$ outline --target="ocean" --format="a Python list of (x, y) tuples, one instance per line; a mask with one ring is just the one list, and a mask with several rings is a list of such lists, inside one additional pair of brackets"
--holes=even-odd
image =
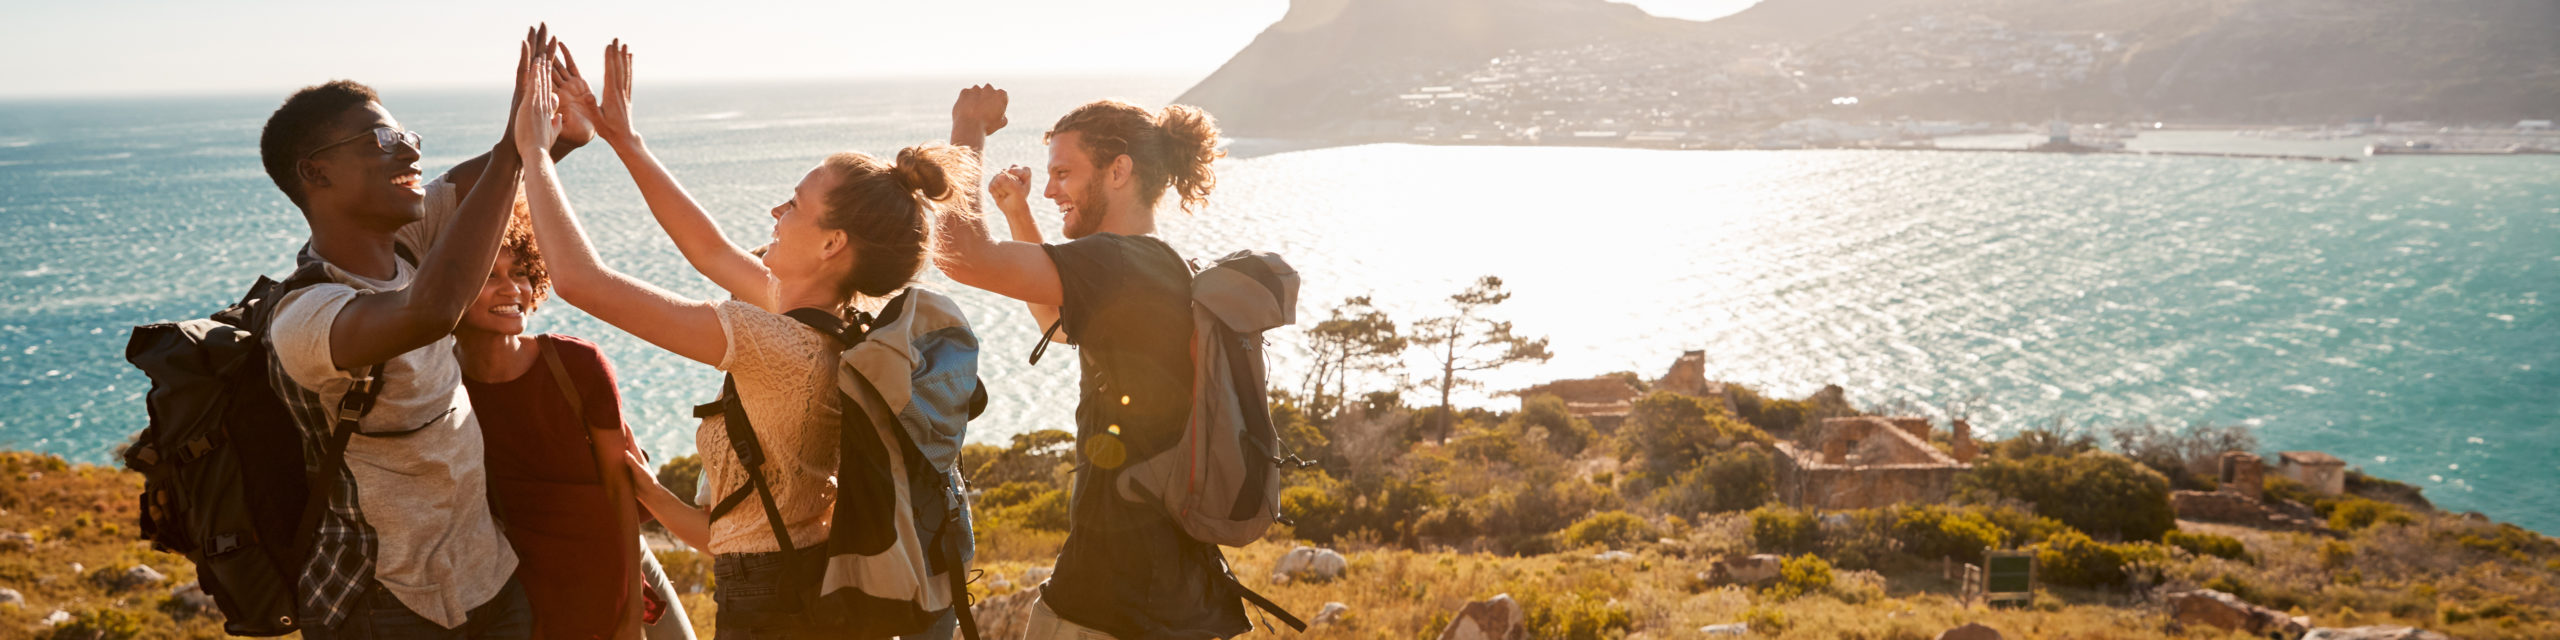
[[(1312, 326), (1347, 296), (1368, 295), (1402, 322), (1428, 317), (1477, 276), (1500, 275), (1514, 296), (1495, 313), (1553, 341), (1554, 360), (1490, 372), (1461, 401), (1505, 408), (1516, 400), (1493, 394), (1551, 379), (1630, 371), (1658, 377), (1683, 350), (1706, 351), (1709, 375), (1793, 398), (1839, 383), (1855, 402), (1943, 416), (1960, 411), (1994, 435), (2035, 426), (2093, 430), (2126, 423), (2251, 425), (2267, 450), (2325, 450), (2372, 474), (2418, 484), (2440, 505), (2560, 533), (2560, 318), (2545, 295), (2560, 295), (2560, 157), (2391, 157), (2346, 164), (2198, 157), (1858, 151), (1685, 151), (1377, 145), (1308, 149), (1281, 141), (1239, 140), (1219, 168), (1220, 186), (1205, 212), (1163, 215), (1163, 236), (1194, 258), (1250, 247), (1282, 252), (1304, 276), (1299, 323)], [(289, 87), (258, 95), (0, 102), (0, 448), (43, 451), (97, 464), (143, 423), (147, 380), (120, 359), (130, 325), (202, 316), (236, 299), (256, 274), (282, 274), (307, 229), (258, 165), (257, 130)], [(668, 166), (742, 244), (768, 239), (767, 211), (824, 154), (849, 149), (879, 154), (946, 135), (949, 100), (967, 79), (639, 87), (639, 127)], [(1075, 381), (1071, 357), (1024, 362), (1038, 334), (1023, 306), (931, 276), (925, 282), (963, 303), (983, 337), (994, 402), (971, 438), (998, 444), (1025, 430), (1070, 427)], [(693, 451), (691, 406), (716, 392), (718, 372), (652, 348), (555, 301), (533, 317), (533, 330), (581, 335), (602, 344), (621, 375), (626, 415), (647, 446), (662, 457)], [(611, 266), (691, 296), (715, 295), (656, 228), (614, 156), (598, 145), (563, 163), (567, 191)], [(992, 164), (1045, 165), (1037, 133), (1075, 103), (1104, 95), (1161, 105), (1187, 86), (1184, 78), (1087, 78), (1013, 81), (1013, 125), (990, 142)], [(431, 175), (490, 147), (504, 119), (503, 91), (385, 90), (387, 107), (424, 137)], [(1296, 330), (1274, 332), (1275, 381), (1295, 385), (1304, 369)], [(2133, 148), (2197, 148), (2239, 140), (2226, 134), (2168, 132), (2135, 139)], [(2283, 152), (2353, 152), (2355, 140), (2296, 143)], [(1055, 209), (1033, 203), (1054, 238)]]

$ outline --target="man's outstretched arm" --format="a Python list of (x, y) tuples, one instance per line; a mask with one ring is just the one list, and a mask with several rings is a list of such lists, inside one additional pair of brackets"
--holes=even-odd
[[(342, 308), (330, 326), (329, 347), (332, 367), (342, 370), (359, 370), (433, 343), (450, 334), (487, 277), (516, 200), (521, 164), (508, 157), (482, 163), (479, 179), (494, 187), (461, 198), (451, 227), (440, 234), (440, 241), (425, 254), (409, 287), (356, 297)], [(534, 33), (520, 53), (517, 95), (524, 94), (532, 66), (540, 64), (541, 33)]]

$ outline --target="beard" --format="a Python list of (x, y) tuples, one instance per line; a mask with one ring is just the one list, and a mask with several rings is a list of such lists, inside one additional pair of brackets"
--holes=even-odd
[(1075, 200), (1076, 214), (1072, 220), (1068, 220), (1062, 234), (1069, 240), (1081, 239), (1098, 231), (1109, 208), (1106, 202), (1101, 180), (1096, 179), (1089, 182)]

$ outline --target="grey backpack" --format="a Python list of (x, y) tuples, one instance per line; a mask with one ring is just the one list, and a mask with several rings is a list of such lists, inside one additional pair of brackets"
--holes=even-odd
[(1118, 477), (1117, 490), (1125, 500), (1157, 504), (1193, 539), (1220, 545), (1242, 547), (1260, 538), (1279, 517), (1280, 470), (1307, 462), (1286, 460), (1268, 410), (1262, 333), (1294, 322), (1298, 273), (1276, 254), (1246, 250), (1221, 257), (1192, 277), (1193, 353), (1193, 397), (1191, 410), (1180, 438), (1171, 447), (1130, 464)]

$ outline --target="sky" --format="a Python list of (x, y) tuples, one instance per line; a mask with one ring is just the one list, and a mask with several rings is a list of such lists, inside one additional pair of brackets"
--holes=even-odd
[[(990, 79), (1053, 74), (1202, 76), (1214, 69), (1285, 12), (1288, 0), (938, 0), (797, 2), (644, 0), (541, 2), (462, 0), (374, 7), (341, 1), (180, 2), (167, 0), (11, 0), (0, 4), (0, 97), (273, 93), (331, 78), (354, 78), (385, 88), (503, 87), (511, 78), (515, 46), (525, 26), (546, 20), (582, 60), (594, 56), (610, 38), (625, 38), (650, 74), (669, 81), (699, 81), (988, 75)], [(1709, 20), (1745, 8), (1758, 0), (1631, 0), (1656, 15)]]

